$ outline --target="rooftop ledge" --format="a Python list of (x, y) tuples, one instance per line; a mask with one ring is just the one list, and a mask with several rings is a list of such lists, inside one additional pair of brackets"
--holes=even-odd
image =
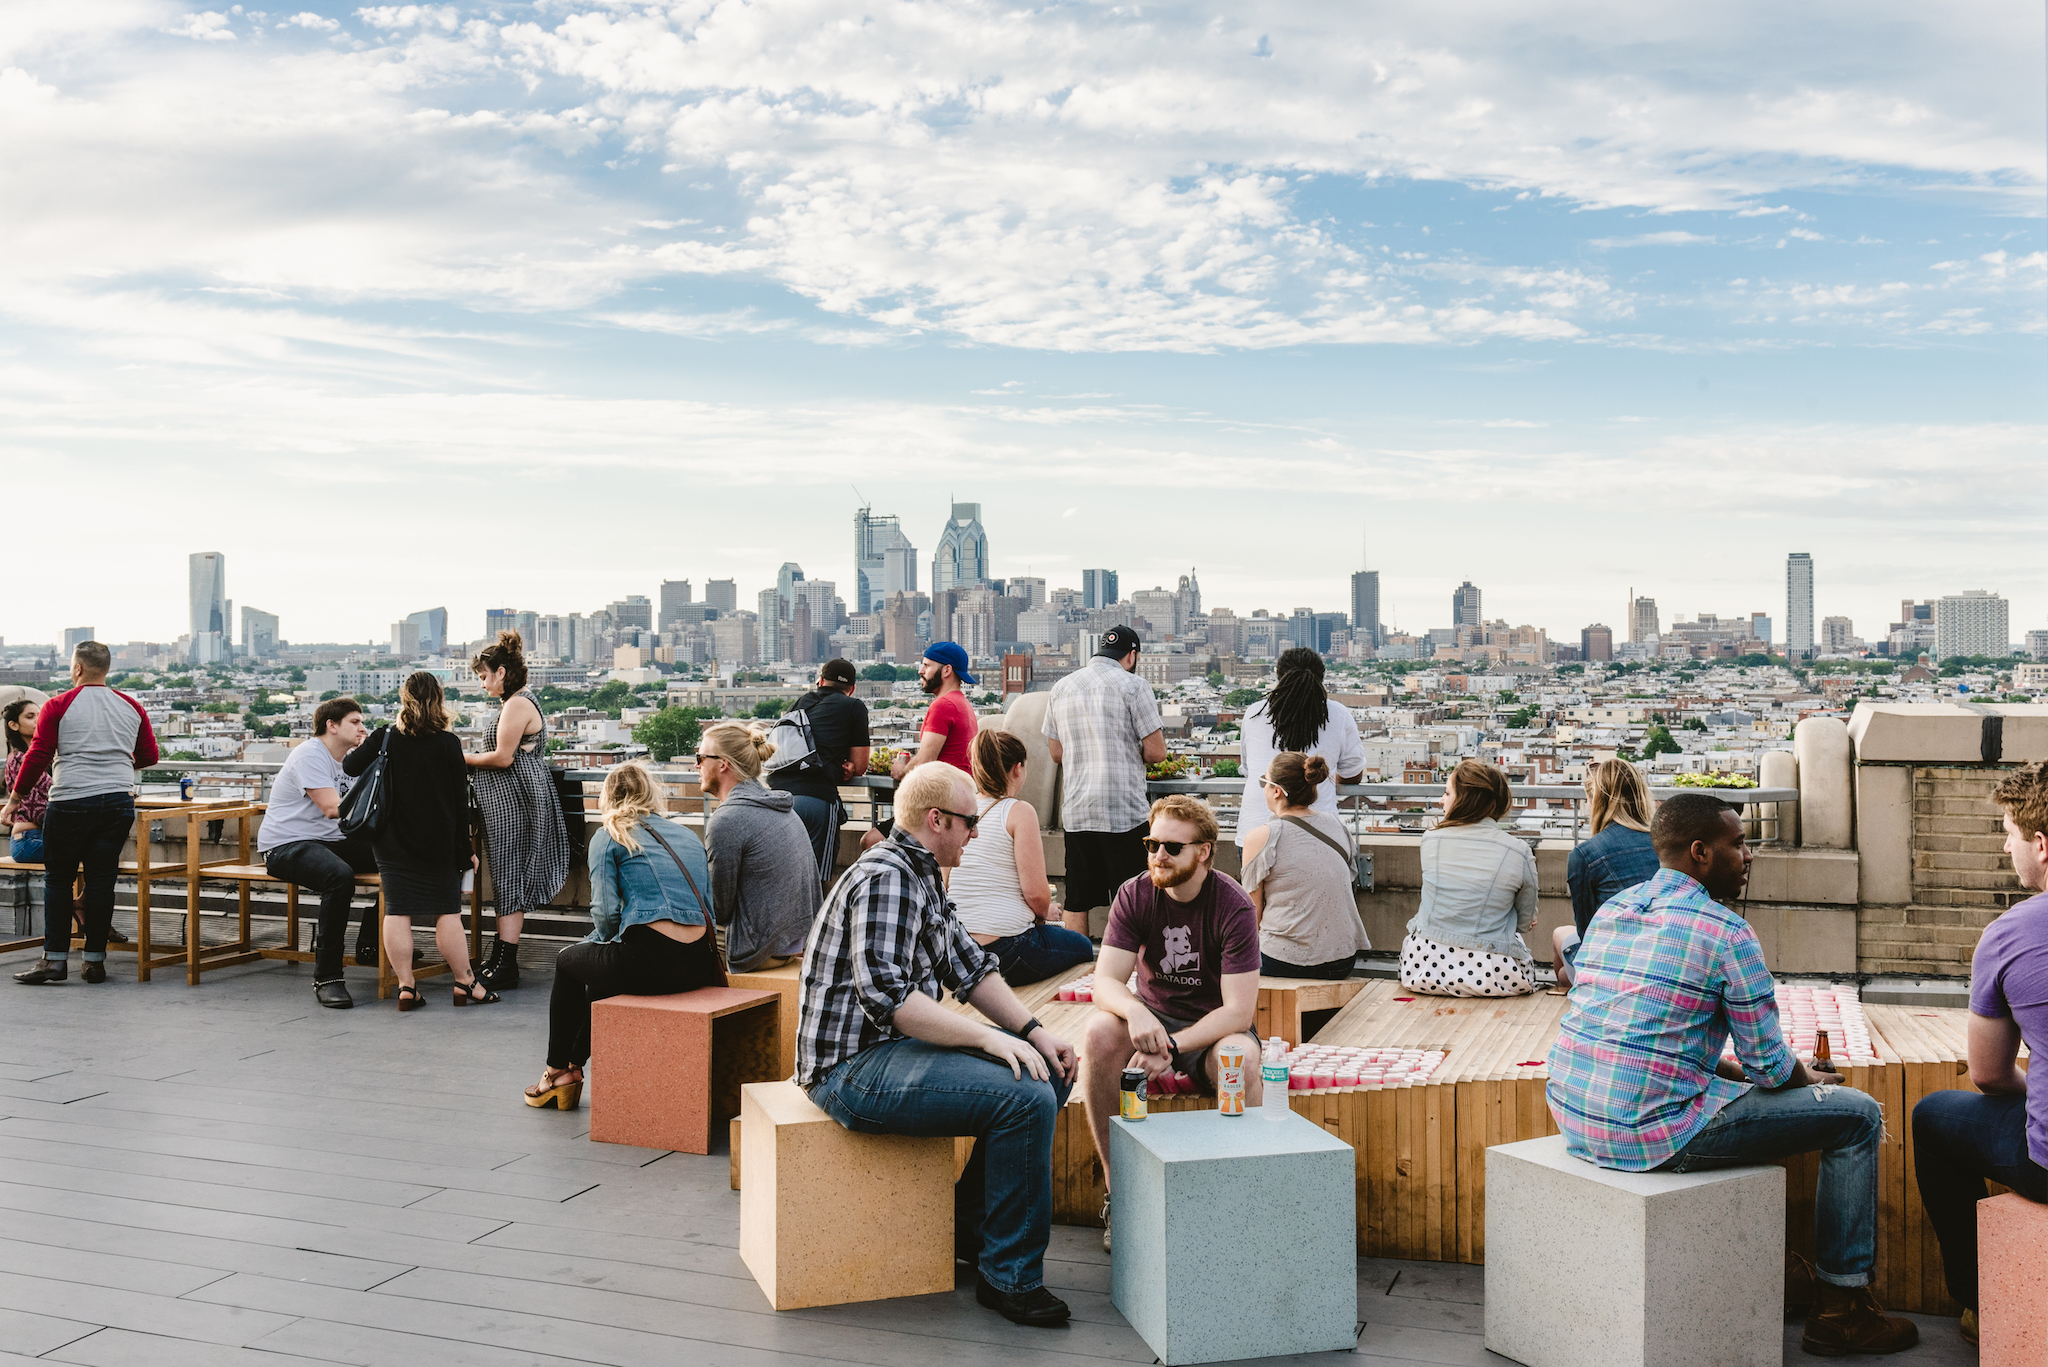
[(2048, 760), (2048, 704), (1972, 704), (1955, 702), (1911, 704), (1859, 702), (1847, 728), (1861, 763), (1999, 763), (2014, 764)]

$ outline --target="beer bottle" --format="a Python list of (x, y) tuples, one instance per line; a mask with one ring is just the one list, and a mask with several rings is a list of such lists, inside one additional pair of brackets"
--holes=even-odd
[(1816, 1044), (1813, 1058), (1814, 1067), (1829, 1072), (1838, 1072), (1833, 1061), (1827, 1030), (1818, 1030)]

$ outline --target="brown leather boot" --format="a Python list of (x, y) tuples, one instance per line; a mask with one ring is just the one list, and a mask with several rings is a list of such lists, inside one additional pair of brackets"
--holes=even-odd
[(1800, 1346), (1808, 1353), (1825, 1356), (1897, 1353), (1918, 1343), (1918, 1327), (1910, 1320), (1886, 1315), (1869, 1287), (1841, 1287), (1825, 1281), (1816, 1281), (1814, 1304), (1807, 1318)]
[(1800, 1254), (1787, 1249), (1785, 1260), (1784, 1300), (1787, 1314), (1808, 1312), (1814, 1302), (1818, 1281), (1813, 1264)]

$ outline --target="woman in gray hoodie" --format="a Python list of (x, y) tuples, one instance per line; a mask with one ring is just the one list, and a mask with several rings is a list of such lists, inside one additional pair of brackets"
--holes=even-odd
[(737, 722), (724, 722), (706, 729), (696, 754), (701, 790), (719, 800), (705, 827), (715, 918), (724, 933), (729, 967), (742, 972), (777, 966), (801, 955), (821, 901), (821, 891), (808, 834), (788, 792), (771, 791), (760, 783), (761, 766), (776, 748), (764, 733)]

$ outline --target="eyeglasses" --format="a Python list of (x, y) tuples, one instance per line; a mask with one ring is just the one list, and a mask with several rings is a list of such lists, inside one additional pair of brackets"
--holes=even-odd
[(694, 759), (700, 767), (708, 760), (712, 760), (721, 759), (722, 757), (715, 755), (708, 755), (699, 753), (694, 755)]
[(975, 831), (981, 819), (979, 815), (960, 813), (941, 808), (931, 809), (944, 815), (956, 818), (964, 822), (968, 831), (971, 833)]
[(1261, 776), (1257, 781), (1263, 786), (1284, 791), (1284, 785), (1275, 780), (1265, 776)]
[(1141, 840), (1141, 844), (1148, 855), (1163, 851), (1171, 858), (1178, 858), (1184, 849), (1191, 845), (1205, 842), (1164, 841), (1147, 837)]

